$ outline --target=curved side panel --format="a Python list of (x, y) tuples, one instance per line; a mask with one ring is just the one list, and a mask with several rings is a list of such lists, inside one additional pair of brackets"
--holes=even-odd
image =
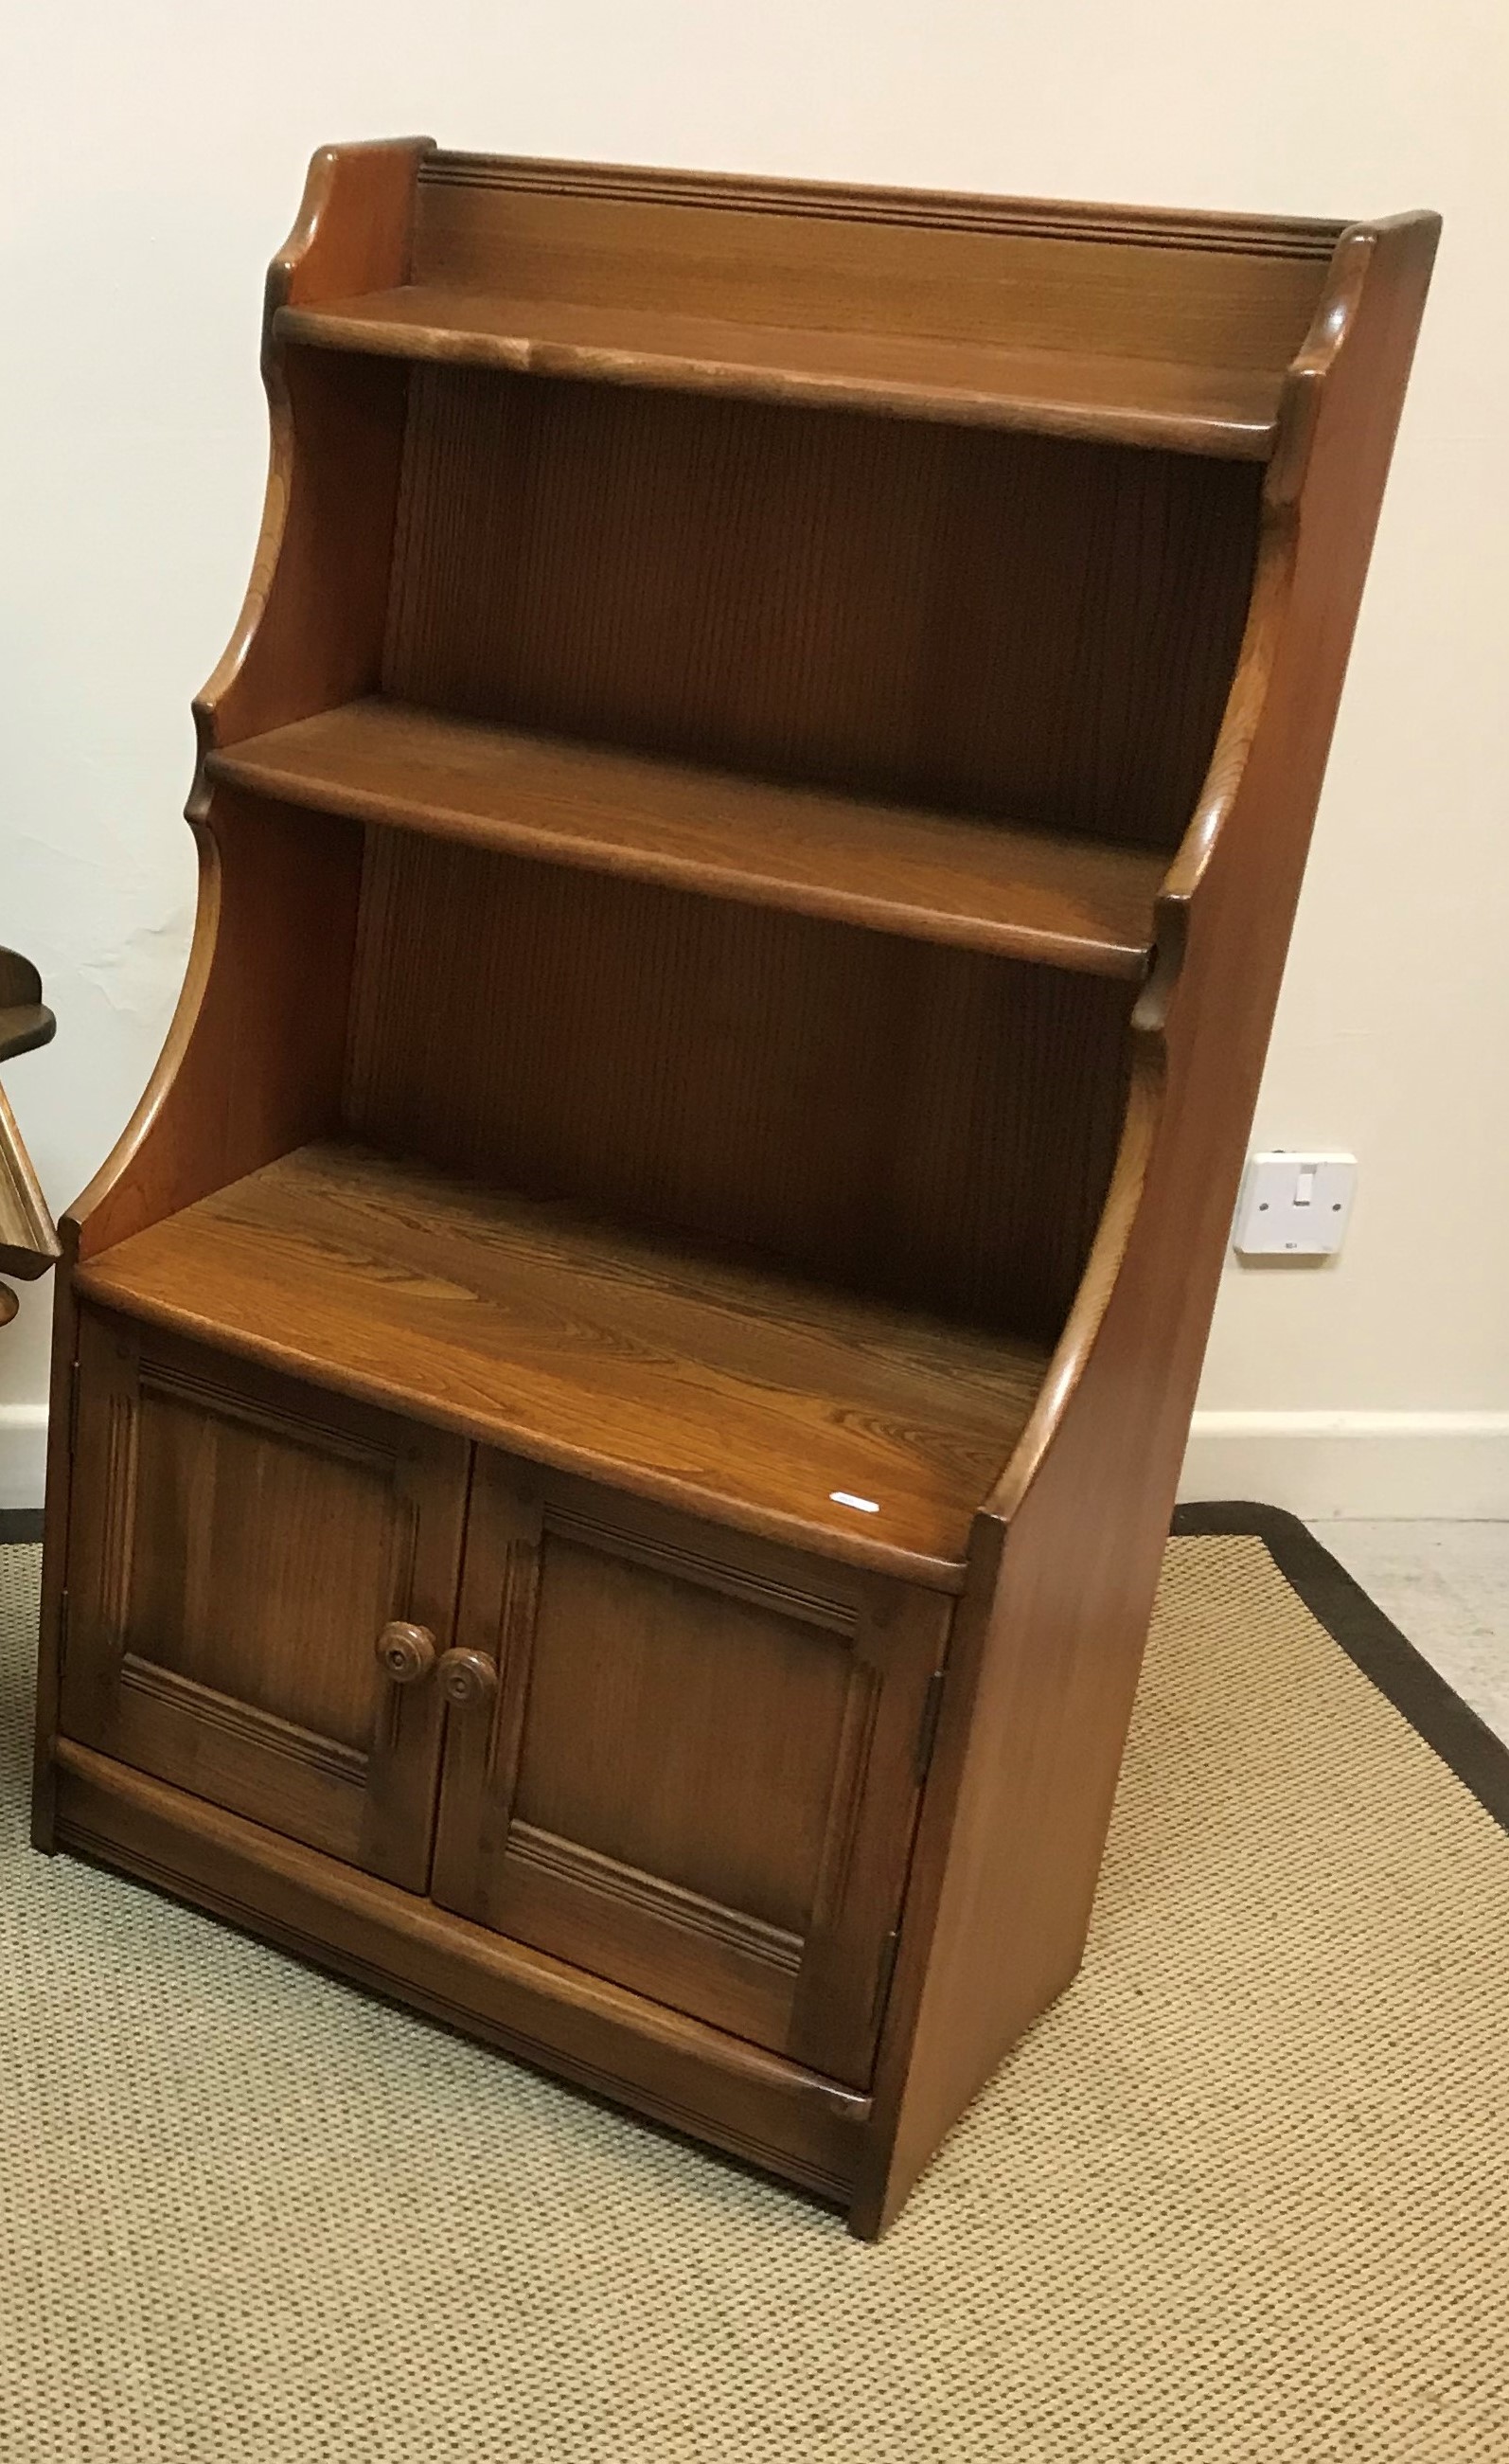
[(1424, 214), (1343, 236), (1326, 297), (1286, 387), (1283, 432), (1265, 495), (1264, 538), (1247, 636), (1204, 796), (1164, 889), (1156, 966), (1136, 1014), (1132, 1099), (1101, 1232), (1039, 1411), (975, 1528), (876, 2089), (875, 2115), (853, 2227), (873, 2233), (894, 2212), (929, 2152), (1008, 2048), (1073, 1975), (1081, 1955), (1241, 1163), (1377, 515), (1439, 226)]
[(33, 1833), (38, 1847), (52, 1847), (55, 1783), (51, 1756), (61, 1653), (71, 1461), (70, 1400), (77, 1344), (73, 1266), (337, 1125), (361, 853), (360, 827), (274, 806), (253, 806), (220, 789), (194, 826), (200, 859), (199, 907), (187, 972), (165, 1046), (137, 1111), (102, 1169), (60, 1223), (62, 1254), (55, 1285)]
[[(271, 423), (270, 465), (262, 523), (245, 602), (226, 651), (193, 706), (201, 754), (374, 689), (378, 678), (406, 390), (405, 368), (336, 354), (288, 351), (273, 333), (277, 309), (402, 284), (408, 276), (416, 178), (433, 141), (418, 138), (319, 150), (312, 161), (298, 219), (267, 276), (261, 358)], [(202, 771), (190, 805), (203, 805)]]
[(1249, 768), (1280, 664), (1297, 563), (1299, 498), (1316, 442), (1326, 382), (1358, 320), (1373, 256), (1380, 244), (1394, 250), (1435, 238), (1433, 217), (1411, 216), (1374, 227), (1351, 227), (1340, 236), (1329, 280), (1309, 331), (1286, 377), (1279, 448), (1265, 480), (1262, 525), (1250, 608), (1223, 721), (1196, 809), (1164, 882), (1158, 905), (1154, 967), (1134, 1014), (1131, 1085), (1126, 1118), (1104, 1210), (1080, 1288), (1034, 1414), (984, 1510), (1009, 1522), (1026, 1496), (1090, 1358), (1137, 1221), (1163, 1119), (1169, 1011), (1184, 968), (1193, 902), (1240, 799), (1250, 803)]
[(1159, 894), (1153, 967), (1131, 1017), (1132, 1048), (1127, 1107), (1105, 1203), (1080, 1286), (1033, 1414), (983, 1512), (1010, 1523), (1026, 1497), (1088, 1367), (1143, 1208), (1145, 1191), (1167, 1158), (1170, 1125), (1168, 1032), (1170, 1012), (1186, 967), (1194, 887), (1236, 801), (1268, 700), (1294, 578), (1296, 527), (1285, 516), (1271, 515), (1264, 520), (1248, 619), (1225, 715), (1196, 814)]
[[(77, 1250), (86, 1257), (157, 1218), (148, 1208), (138, 1167), (151, 1145), (194, 1034), (203, 1004), (217, 942), (220, 911), (221, 870), (217, 844), (206, 822), (192, 823), (199, 864), (196, 918), (187, 965), (164, 1048), (134, 1113), (103, 1164), (62, 1220), (65, 1227), (77, 1234)], [(115, 1208), (106, 1204), (119, 1187), (122, 1193)]]
[(378, 679), (405, 407), (405, 372), (329, 355), (284, 353), (272, 329), (279, 306), (403, 281), (407, 270), (416, 172), (433, 143), (419, 138), (320, 150), (313, 160), (297, 222), (268, 274), (262, 356), (271, 417), (271, 460), (262, 523), (247, 595), (228, 649), (194, 706), (202, 759), (187, 808), (201, 854), (199, 906), (187, 973), (165, 1045), (137, 1111), (107, 1161), (66, 1218), (88, 1258), (331, 1125), (339, 1099), (339, 1049), (361, 852), (356, 828), (210, 793), (201, 766), (205, 750), (367, 691)]
[(60, 1224), (62, 1262), (56, 1283), (34, 1823), (37, 1845), (52, 1846), (54, 1785), (50, 1749), (62, 1642), (69, 1474), (69, 1403), (75, 1358), (74, 1265), (337, 1125), (361, 863), (358, 826), (210, 792), (202, 766), (206, 749), (366, 691), (378, 678), (405, 400), (404, 371), (282, 353), (272, 331), (278, 305), (403, 281), (406, 274), (416, 175), (430, 140), (322, 149), (313, 160), (298, 221), (268, 277), (262, 363), (271, 413), (271, 468), (251, 584), (228, 650), (194, 707), (201, 760), (187, 807), (200, 856), (199, 905), (186, 976), (164, 1050), (136, 1112), (107, 1161)]
[(361, 848), (359, 825), (246, 800), (221, 788), (194, 827), (200, 850), (200, 903), (187, 974), (164, 1050), (136, 1113), (112, 1155), (64, 1221), (77, 1228), (80, 1260), (89, 1258), (308, 1140), (330, 1133), (338, 1123)]
[(1279, 448), (1265, 480), (1262, 522), (1251, 603), (1225, 714), (1196, 809), (1166, 877), (1158, 903), (1153, 968), (1134, 1014), (1131, 1089), (1124, 1132), (1103, 1218), (1082, 1284), (1034, 1414), (984, 1510), (1009, 1522), (1025, 1499), (1089, 1361), (1132, 1237), (1154, 1159), (1168, 1149), (1158, 1136), (1164, 1114), (1169, 1014), (1186, 964), (1193, 901), (1248, 785), (1249, 769), (1280, 665), (1297, 562), (1299, 494), (1314, 444), (1325, 380), (1357, 319), (1378, 234), (1353, 228), (1338, 243), (1333, 272), (1310, 330), (1286, 378)]

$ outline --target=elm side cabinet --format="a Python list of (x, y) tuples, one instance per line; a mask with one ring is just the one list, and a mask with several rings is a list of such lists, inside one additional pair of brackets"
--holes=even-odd
[(134, 1122), (62, 1229), (35, 1837), (112, 1863), (837, 2202), (873, 2236), (1005, 2051), (1073, 1976), (1081, 1953), (1231, 1206), (1438, 224), (1430, 214), (1344, 226), (805, 186), (448, 154), (421, 140), (324, 150), (267, 296), (273, 475), (245, 613), (198, 706), (199, 927), (168, 1047)]

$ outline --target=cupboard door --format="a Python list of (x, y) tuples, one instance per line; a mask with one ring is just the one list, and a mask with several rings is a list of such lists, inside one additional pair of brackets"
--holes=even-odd
[(432, 1894), (445, 1905), (523, 1942), (856, 2085), (868, 2078), (910, 1851), (921, 1742), (951, 1603), (479, 1450), (455, 1649), (440, 1666), (448, 1721)]
[(415, 1891), (427, 1885), (443, 1717), (433, 1663), (450, 1641), (470, 1450), (465, 1442), (141, 1327), (86, 1313), (81, 1320), (62, 1702), (64, 1733), (196, 1794)]

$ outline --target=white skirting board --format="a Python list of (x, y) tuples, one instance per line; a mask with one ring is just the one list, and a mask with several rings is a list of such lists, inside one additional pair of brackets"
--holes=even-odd
[[(1279, 1506), (1312, 1521), (1332, 1518), (1509, 1519), (1509, 1412), (1205, 1412), (1195, 1415), (1179, 1490), (1181, 1500), (1250, 1499)], [(37, 1507), (43, 1498), (46, 1410), (39, 1404), (0, 1404), (0, 1510)]]
[(1302, 1518), (1509, 1520), (1509, 1411), (1438, 1412), (1243, 1412), (1209, 1410), (1195, 1414), (1179, 1485), (1180, 1501), (1255, 1500), (1283, 1507)]

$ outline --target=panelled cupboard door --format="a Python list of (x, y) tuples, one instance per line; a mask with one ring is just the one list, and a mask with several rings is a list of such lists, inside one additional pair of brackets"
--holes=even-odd
[(81, 1318), (62, 1703), (64, 1732), (124, 1762), (414, 1891), (427, 1885), (443, 1715), (434, 1666), (451, 1638), (470, 1460), (466, 1442), (147, 1329), (85, 1311)]
[(922, 1747), (947, 1636), (951, 1601), (642, 1505), (631, 1498), (479, 1449), (455, 1649), (440, 1665), (448, 1721), (431, 1895), (460, 1914), (852, 2084), (868, 2078), (909, 1858)]

